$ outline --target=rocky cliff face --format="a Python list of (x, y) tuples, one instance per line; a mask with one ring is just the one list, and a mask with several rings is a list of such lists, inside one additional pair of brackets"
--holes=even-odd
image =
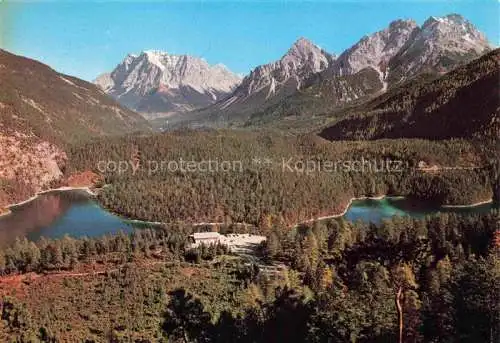
[(458, 66), (474, 59), (491, 50), (490, 45), (484, 35), (475, 28), (474, 25), (461, 16), (456, 14), (452, 14), (444, 17), (431, 17), (424, 23), (422, 27), (416, 29), (413, 36), (390, 62), (389, 65), (390, 72), (389, 81), (393, 83), (403, 81), (408, 79), (423, 72), (443, 74)]
[(244, 78), (240, 86), (234, 91), (232, 95), (223, 101), (217, 104), (216, 108), (220, 110), (230, 111), (248, 108), (255, 109), (268, 101), (282, 98), (293, 93), (302, 87), (306, 80), (314, 74), (322, 71), (328, 68), (335, 59), (335, 56), (326, 52), (305, 38), (301, 38), (296, 41), (282, 58), (274, 62), (256, 67), (248, 76)]
[(483, 34), (478, 31), (473, 25), (460, 15), (453, 14), (443, 17), (431, 17), (420, 27), (412, 20), (398, 20), (391, 23), (388, 28), (365, 37), (343, 53), (339, 57), (328, 71), (330, 77), (355, 74), (364, 68), (371, 67), (379, 73), (384, 92), (391, 85), (404, 81), (423, 73), (442, 74), (485, 53), (490, 50), (490, 46)]
[(2, 212), (2, 208), (9, 204), (23, 200), (44, 189), (49, 188), (52, 184), (56, 184), (63, 176), (62, 170), (65, 165), (67, 158), (65, 153), (61, 147), (28, 133), (22, 133), (17, 131), (12, 134), (0, 133), (0, 145), (3, 147), (0, 153), (0, 213)]
[(142, 130), (150, 130), (148, 123), (138, 114), (127, 109), (108, 97), (94, 85), (70, 76), (61, 74), (38, 62), (0, 50), (0, 208), (8, 203), (25, 199), (38, 191), (51, 186), (61, 179), (66, 157), (64, 150), (65, 144), (104, 135), (113, 135)]
[(379, 31), (369, 36), (364, 37), (349, 49), (342, 53), (329, 70), (332, 75), (351, 75), (356, 73), (367, 67), (371, 67), (384, 73), (388, 63), (412, 37), (418, 26), (414, 20), (396, 20), (389, 25), (386, 29)]
[(159, 51), (146, 51), (138, 55), (128, 55), (111, 73), (101, 75), (94, 82), (107, 93), (128, 107), (143, 113), (170, 114), (183, 112), (210, 105), (220, 100), (232, 92), (241, 80), (239, 76), (231, 72), (223, 65), (209, 65), (205, 60), (187, 55), (173, 55)]

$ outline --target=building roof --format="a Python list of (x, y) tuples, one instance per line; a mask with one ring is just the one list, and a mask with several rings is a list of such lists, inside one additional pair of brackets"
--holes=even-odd
[(195, 240), (210, 239), (218, 239), (222, 236), (217, 232), (202, 232), (198, 233), (195, 233), (192, 235)]

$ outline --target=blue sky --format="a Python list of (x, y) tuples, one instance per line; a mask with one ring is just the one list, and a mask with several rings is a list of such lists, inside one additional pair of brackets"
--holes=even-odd
[(324, 1), (320, 2), (276, 1), (241, 1), (237, 2), (209, 1), (146, 2), (134, 1), (93, 2), (59, 1), (44, 2), (40, 1), (0, 0), (0, 47), (15, 53), (37, 59), (64, 73), (91, 80), (101, 73), (110, 70), (123, 59), (127, 53), (137, 53), (143, 50), (156, 49), (178, 54), (189, 54), (203, 57), (210, 63), (223, 63), (236, 73), (246, 73), (256, 66), (279, 58), (299, 36), (306, 37), (330, 52), (339, 53), (353, 44), (363, 36), (384, 28), (395, 18), (413, 18), (421, 25), (430, 15), (440, 16), (452, 13), (462, 14), (476, 25), (494, 45), (499, 45), (499, 0), (453, 1), (446, 0), (432, 1)]

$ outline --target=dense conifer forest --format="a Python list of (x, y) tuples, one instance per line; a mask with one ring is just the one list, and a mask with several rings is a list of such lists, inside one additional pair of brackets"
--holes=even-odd
[[(328, 220), (286, 231), (274, 226), (267, 230), (268, 240), (259, 249), (257, 265), (231, 254), (221, 247), (206, 247), (193, 251), (185, 248), (184, 236), (194, 228), (177, 226), (140, 230), (130, 235), (121, 234), (97, 239), (78, 239), (44, 240), (36, 244), (21, 240), (0, 254), (0, 272), (10, 287), (0, 289), (3, 296), (0, 308), (0, 340), (19, 342), (278, 342), (495, 342), (500, 332), (500, 289), (499, 212), (495, 210), (488, 214), (467, 216), (443, 214), (422, 219), (394, 218), (379, 225), (346, 222), (342, 219)], [(266, 265), (281, 265), (276, 272), (266, 271)]]
[[(89, 170), (103, 174), (105, 187), (99, 191), (98, 200), (110, 210), (130, 218), (162, 222), (241, 222), (258, 225), (266, 223), (288, 226), (319, 216), (341, 213), (353, 197), (381, 195), (385, 194), (409, 196), (442, 204), (468, 204), (491, 199), (497, 186), (498, 174), (478, 145), (464, 140), (453, 140), (436, 142), (421, 140), (385, 140), (366, 142), (330, 142), (314, 135), (290, 136), (274, 132), (234, 131), (188, 131), (148, 136), (138, 136), (101, 140), (71, 149), (68, 174)], [(227, 172), (221, 169), (209, 171), (196, 169), (192, 171), (169, 168), (169, 162), (180, 168), (180, 161), (196, 162), (211, 161), (220, 164), (226, 160), (232, 166)]]
[[(442, 214), (422, 219), (394, 218), (378, 225), (334, 219), (300, 225), (308, 219), (342, 212), (354, 196), (403, 195), (441, 204), (468, 204), (497, 197), (499, 183), (498, 162), (492, 156), (496, 146), (458, 139), (439, 141), (413, 139), (331, 142), (311, 134), (295, 136), (269, 131), (207, 130), (104, 138), (69, 148), (65, 176), (91, 171), (101, 177), (96, 187), (97, 199), (106, 208), (125, 217), (165, 223), (131, 233), (95, 238), (30, 241), (20, 240), (0, 253), (0, 341), (27, 342), (422, 342), (495, 342), (499, 331), (499, 210), (481, 215)], [(215, 227), (222, 232), (251, 230), (267, 236), (267, 240), (252, 257), (237, 255), (220, 245), (189, 249), (187, 235), (200, 229), (199, 222), (218, 223)], [(180, 163), (209, 161), (233, 163), (230, 170), (180, 170)], [(174, 161), (177, 171), (167, 163)]]

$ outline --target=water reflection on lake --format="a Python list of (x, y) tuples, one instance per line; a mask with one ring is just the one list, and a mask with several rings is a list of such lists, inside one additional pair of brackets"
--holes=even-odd
[[(74, 237), (88, 236), (92, 237), (120, 231), (130, 232), (136, 227), (145, 227), (144, 223), (132, 223), (110, 213), (98, 205), (89, 194), (81, 190), (73, 190), (69, 191), (55, 191), (43, 194), (33, 200), (11, 208), (11, 214), (0, 217), (0, 247), (9, 245), (18, 237), (26, 237), (34, 242), (43, 236), (49, 238), (59, 238), (67, 234)], [(405, 198), (389, 198), (378, 200), (368, 199), (354, 201), (344, 216), (349, 221), (361, 220), (368, 222), (380, 223), (384, 219), (397, 215), (402, 216), (407, 215), (418, 218), (438, 212), (483, 213), (490, 211), (493, 205), (489, 204), (468, 208), (453, 208), (445, 209)]]
[(421, 201), (402, 197), (387, 197), (382, 199), (366, 199), (353, 201), (352, 204), (344, 216), (347, 220), (352, 221), (361, 220), (367, 222), (380, 223), (383, 219), (387, 219), (396, 216), (410, 216), (416, 218), (422, 218), (426, 216), (440, 212), (457, 213), (488, 213), (495, 206), (491, 203), (489, 203), (473, 207), (453, 208), (447, 208), (441, 207)]
[(29, 202), (10, 208), (11, 214), (0, 217), (0, 246), (10, 245), (18, 237), (25, 237), (35, 241), (42, 237), (58, 238), (68, 234), (75, 237), (89, 236), (98, 236), (119, 231), (129, 232), (133, 229), (131, 225), (100, 207), (86, 191), (76, 190), (70, 191), (55, 191), (41, 195)]

